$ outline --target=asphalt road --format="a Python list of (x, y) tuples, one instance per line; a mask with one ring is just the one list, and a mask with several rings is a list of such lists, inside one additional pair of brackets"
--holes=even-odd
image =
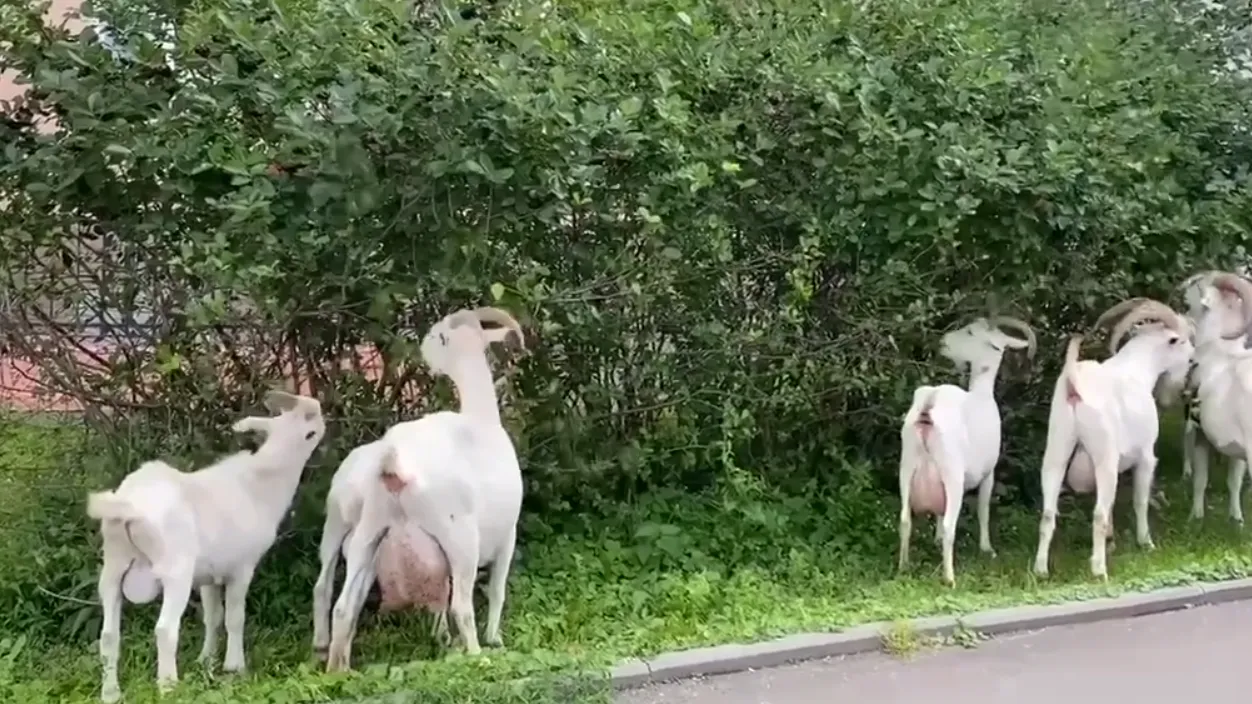
[(1252, 602), (1238, 602), (1136, 618), (1002, 636), (970, 648), (947, 648), (921, 652), (906, 660), (880, 652), (649, 687), (618, 694), (618, 704), (828, 704), (835, 702), (960, 704), (1030, 704), (1138, 702), (1176, 702), (1198, 697), (1217, 702), (1247, 697), (1248, 675), (1244, 668), (1252, 668)]

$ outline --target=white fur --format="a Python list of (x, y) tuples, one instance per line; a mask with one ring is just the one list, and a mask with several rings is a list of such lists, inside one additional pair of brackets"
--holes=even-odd
[(395, 521), (411, 521), (434, 538), (448, 558), (452, 581), (451, 613), (467, 653), (480, 652), (472, 602), (474, 584), (479, 566), (489, 566), (487, 644), (501, 645), (500, 623), (522, 497), (522, 480), (515, 448), (501, 421), (496, 393), (485, 353), (488, 344), (504, 341), (510, 329), (482, 329), (473, 311), (459, 311), (440, 320), (422, 340), (422, 357), (435, 373), (449, 377), (456, 387), (462, 408), (460, 412), (443, 411), (392, 426), (380, 441), (358, 448), (345, 460), (338, 498), (351, 497), (352, 507), (338, 507), (341, 523), (332, 525), (330, 505), (322, 546), (323, 578), (346, 532), (345, 556), (347, 565), (344, 587), (334, 605), (331, 632), (327, 639), (324, 606), (329, 598), (329, 585), (315, 592), (315, 650), (328, 646), (327, 669), (333, 671), (348, 669), (358, 618), (370, 585), (375, 581), (374, 560), (383, 531)]
[(1238, 296), (1225, 295), (1211, 284), (1210, 276), (1189, 282), (1186, 293), (1190, 316), (1197, 329), (1196, 351), (1188, 389), (1195, 397), (1189, 407), (1197, 412), (1189, 413), (1184, 428), (1184, 476), (1191, 476), (1193, 481), (1191, 519), (1200, 519), (1204, 516), (1210, 454), (1214, 450), (1228, 459), (1229, 517), (1237, 523), (1244, 523), (1241, 496), (1243, 480), (1249, 470), (1248, 453), (1252, 446), (1252, 366), (1245, 360), (1252, 353), (1245, 348), (1245, 338), (1225, 339), (1225, 335), (1239, 332), (1246, 329)]
[[(381, 439), (354, 448), (343, 460), (333, 477), (326, 501), (326, 513), (319, 550), (320, 569), (313, 593), (314, 649), (320, 658), (325, 656), (330, 642), (330, 615), (335, 573), (341, 551), (346, 559), (347, 540), (361, 520), (367, 495), (378, 490), (379, 476), (387, 444)], [(447, 611), (435, 613), (431, 635), (442, 644), (447, 644), (449, 639)], [(501, 342), (507, 333), (505, 329), (484, 330), (491, 342)], [(399, 506), (391, 506), (388, 511), (399, 520), (404, 520)], [(498, 392), (505, 379), (499, 379), (493, 384)], [(390, 495), (377, 497), (381, 506)], [(349, 645), (355, 637), (354, 629), (349, 638)]]
[(945, 499), (941, 517), (936, 518), (936, 538), (942, 542), (943, 580), (950, 585), (954, 583), (953, 550), (956, 526), (964, 494), (978, 486), (979, 549), (994, 555), (989, 536), (989, 509), (1001, 440), (1001, 418), (994, 395), (996, 379), (1005, 347), (1028, 348), (1029, 343), (1007, 335), (985, 319), (981, 318), (944, 336), (942, 354), (962, 366), (969, 365), (969, 391), (954, 385), (922, 386), (914, 392), (913, 401), (901, 429), (901, 457), (899, 483), (901, 499), (899, 569), (904, 570), (908, 565), (913, 510), (911, 493), (915, 479), (941, 490)]
[(103, 665), (102, 701), (115, 703), (121, 695), (117, 674), (122, 598), (141, 603), (165, 594), (156, 628), (158, 684), (165, 691), (178, 681), (176, 658), (180, 621), (193, 587), (199, 587), (204, 609), (205, 637), (199, 660), (206, 662), (216, 656), (218, 630), (224, 621), (227, 633), (226, 672), (245, 669), (243, 638), (246, 594), (258, 562), (273, 544), (279, 523), (289, 508), (305, 464), (325, 432), (319, 403), (314, 399), (270, 391), (265, 402), (275, 417), (247, 417), (233, 424), (234, 432), (263, 432), (266, 440), (255, 452), (237, 452), (200, 471), (185, 473), (161, 461), (148, 461), (126, 476), (115, 491), (95, 492), (88, 497), (87, 514), (101, 522), (103, 558), (98, 587), (104, 614), (99, 650)]
[[(1194, 348), (1188, 336), (1158, 323), (1144, 325), (1110, 358), (1102, 362), (1077, 359), (1082, 336), (1074, 336), (1068, 345), (1064, 365), (1055, 385), (1050, 410), (1047, 442), (1041, 469), (1043, 508), (1034, 572), (1047, 575), (1050, 544), (1054, 534), (1059, 493), (1067, 475), (1071, 488), (1082, 494), (1095, 488), (1095, 508), (1093, 512), (1091, 570), (1096, 577), (1107, 578), (1106, 540), (1113, 535), (1112, 510), (1119, 473), (1134, 467), (1134, 504), (1137, 541), (1147, 549), (1153, 548), (1147, 516), (1152, 481), (1157, 461), (1154, 448), (1159, 432), (1159, 420), (1153, 392), (1159, 382), (1179, 387), (1185, 379)], [(1175, 323), (1187, 333), (1185, 321), (1175, 314)], [(1070, 403), (1072, 389), (1080, 400)]]

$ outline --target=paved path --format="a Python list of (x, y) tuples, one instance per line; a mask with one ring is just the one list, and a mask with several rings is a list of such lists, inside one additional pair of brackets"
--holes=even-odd
[(1139, 702), (1232, 701), (1248, 697), (1248, 673), (1252, 671), (1252, 602), (1239, 602), (1144, 617), (1003, 636), (970, 649), (950, 648), (921, 653), (906, 661), (880, 652), (657, 686), (619, 693), (619, 704), (829, 704), (833, 702), (876, 704), (1001, 704), (1114, 703), (1118, 701)]

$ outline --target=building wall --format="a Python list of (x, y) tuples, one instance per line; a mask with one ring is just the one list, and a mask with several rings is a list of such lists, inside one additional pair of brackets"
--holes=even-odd
[[(67, 16), (76, 11), (81, 4), (81, 0), (52, 0), (51, 5), (45, 15), (45, 21), (51, 24), (59, 24), (63, 23), (70, 29), (75, 31), (82, 27), (82, 22), (78, 19)], [(21, 94), (23, 88), (14, 83), (15, 76), (13, 72), (6, 72), (0, 75), (0, 101), (10, 100)]]

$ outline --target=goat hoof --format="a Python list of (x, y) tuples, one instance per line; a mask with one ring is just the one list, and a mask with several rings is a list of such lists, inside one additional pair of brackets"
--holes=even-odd
[(121, 700), (121, 693), (120, 688), (116, 686), (102, 688), (101, 697), (101, 701), (105, 704), (115, 704)]
[(242, 663), (230, 663), (224, 664), (223, 669), (224, 672), (232, 674), (246, 674), (247, 669), (245, 664), (241, 662)]
[(314, 646), (313, 651), (315, 659), (320, 662), (326, 663), (328, 659), (328, 653), (329, 649), (328, 646)]
[(176, 678), (158, 680), (158, 693), (163, 696), (171, 693), (177, 685), (178, 681)]
[(504, 648), (503, 638), (499, 635), (495, 635), (494, 637), (489, 636), (484, 639), (484, 645), (490, 648)]

